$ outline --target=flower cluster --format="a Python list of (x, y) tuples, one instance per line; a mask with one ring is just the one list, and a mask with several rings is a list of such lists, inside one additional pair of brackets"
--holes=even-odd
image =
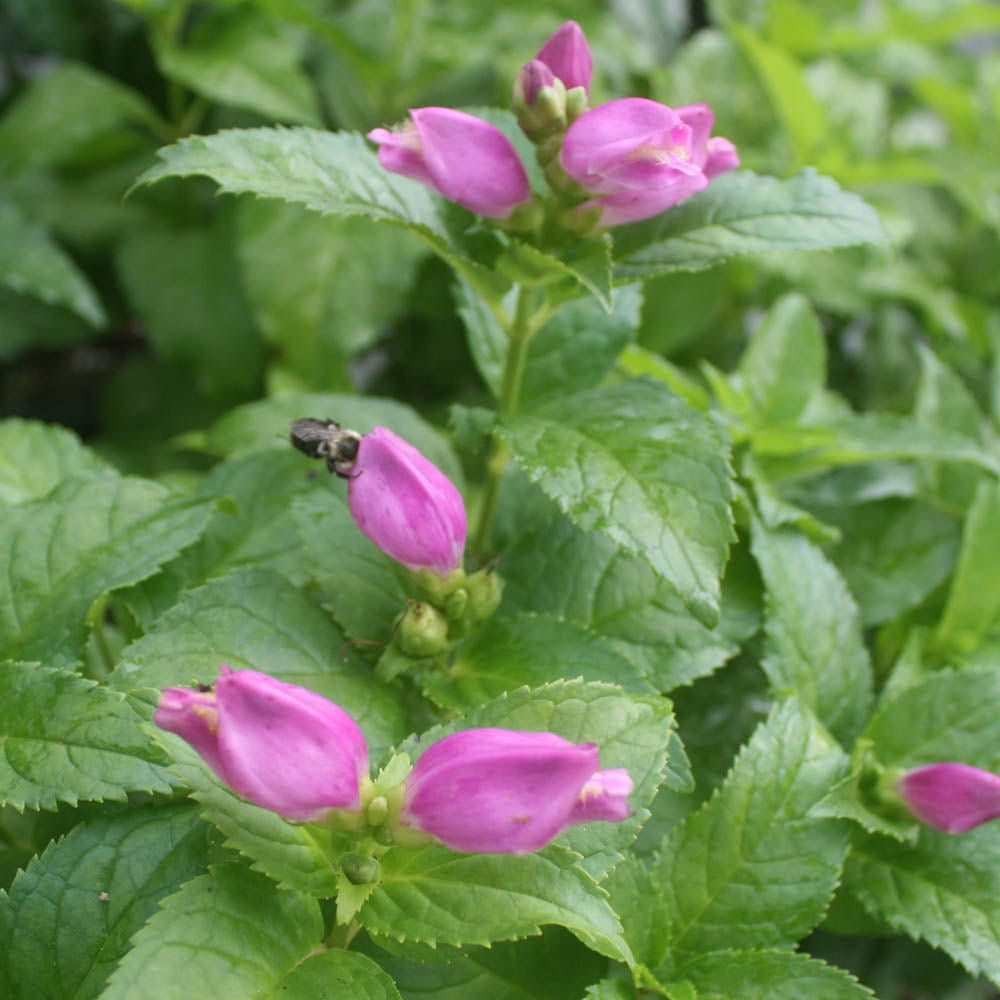
[[(383, 825), (388, 817), (384, 799), (374, 809), (366, 743), (358, 726), (343, 709), (315, 693), (252, 670), (235, 671), (223, 666), (213, 691), (166, 688), (154, 717), (155, 724), (186, 739), (225, 784), (253, 803), (293, 821), (361, 820), (363, 815), (371, 825)], [(460, 852), (519, 854), (537, 850), (571, 826), (598, 820), (618, 822), (628, 817), (632, 782), (624, 769), (600, 770), (599, 752), (595, 744), (574, 744), (553, 734), (485, 728), (460, 731), (429, 746), (405, 780), (393, 824), (403, 837), (416, 831)]]
[[(740, 166), (736, 148), (727, 139), (710, 136), (715, 117), (706, 103), (674, 109), (643, 98), (626, 98), (588, 109), (593, 62), (584, 34), (574, 21), (559, 28), (517, 75), (512, 99), (522, 130), (536, 145), (536, 159), (545, 167), (555, 208), (569, 211), (578, 231), (600, 229), (654, 217), (707, 186), (713, 177)], [(513, 146), (500, 130), (474, 116), (445, 108), (412, 109), (409, 120), (392, 130), (374, 129), (367, 137), (379, 145), (378, 158), (383, 168), (415, 179), (446, 198), (488, 218), (514, 222), (516, 210), (533, 202), (528, 177)], [(524, 212), (524, 228), (538, 218)]]

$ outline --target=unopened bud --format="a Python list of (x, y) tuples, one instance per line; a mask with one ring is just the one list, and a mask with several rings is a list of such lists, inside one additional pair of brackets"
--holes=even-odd
[(480, 622), (492, 616), (500, 605), (503, 592), (503, 581), (493, 568), (479, 570), (468, 578), (466, 588), (469, 596), (466, 611), (466, 617), (472, 622)]
[(421, 658), (433, 656), (442, 651), (444, 647), (448, 628), (446, 619), (437, 609), (427, 603), (413, 602), (407, 607), (399, 623), (396, 635), (396, 643), (402, 651), (413, 657)]
[(341, 856), (340, 861), (341, 868), (348, 881), (355, 885), (371, 884), (377, 882), (380, 874), (380, 867), (378, 861), (370, 856), (354, 852), (347, 852)]
[(369, 805), (366, 811), (366, 817), (369, 823), (372, 827), (376, 827), (383, 823), (388, 815), (389, 809), (389, 805), (386, 797), (381, 795), (374, 798)]

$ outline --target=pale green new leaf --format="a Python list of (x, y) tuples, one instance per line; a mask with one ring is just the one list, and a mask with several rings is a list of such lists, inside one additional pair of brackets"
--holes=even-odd
[(50, 666), (69, 666), (77, 661), (87, 637), (87, 615), (95, 601), (105, 593), (142, 580), (199, 537), (212, 511), (212, 503), (170, 499), (166, 489), (151, 481), (106, 474), (86, 479), (68, 479), (43, 499), (9, 508), (0, 524), (0, 551), (7, 553), (7, 572), (0, 577), (0, 654), (20, 659), (40, 659)]
[(759, 176), (747, 170), (716, 177), (708, 188), (653, 220), (620, 229), (615, 235), (616, 281), (635, 280), (674, 270), (691, 270), (710, 266), (732, 256), (760, 252), (824, 249), (868, 243), (883, 244), (888, 239), (876, 212), (857, 195), (840, 189), (835, 182), (809, 168), (786, 180)]
[(15, 418), (0, 421), (0, 505), (6, 506), (42, 497), (65, 479), (99, 474), (110, 471), (108, 464), (96, 454), (83, 446), (76, 434), (60, 426)]
[(849, 745), (863, 727), (873, 696), (873, 676), (867, 648), (864, 643), (858, 607), (837, 570), (818, 547), (797, 532), (786, 530), (770, 532), (758, 524), (753, 530), (752, 549), (765, 583), (765, 652), (761, 664), (776, 693), (794, 692), (845, 745)]
[(149, 714), (143, 704), (71, 673), (9, 661), (0, 665), (0, 801), (17, 809), (55, 809), (60, 801), (75, 805), (81, 801), (125, 800), (129, 792), (140, 791), (170, 793), (172, 786), (164, 769), (169, 760), (154, 746), (142, 728)]
[(263, 1000), (288, 996), (279, 989), (281, 981), (320, 947), (323, 935), (323, 922), (317, 901), (292, 890), (282, 890), (265, 877), (235, 866), (219, 867), (187, 884), (163, 902), (162, 908), (136, 937), (133, 946), (111, 979), (100, 1000), (185, 1000), (203, 994), (207, 983), (216, 997), (254, 997)]
[(739, 754), (724, 784), (707, 803), (677, 826), (666, 839), (652, 871), (666, 897), (671, 916), (670, 954), (677, 963), (703, 952), (722, 948), (791, 947), (820, 921), (837, 886), (847, 846), (847, 825), (833, 820), (806, 820), (810, 809), (844, 773), (848, 759), (812, 715), (793, 698), (779, 704)]
[(50, 305), (63, 307), (78, 315), (93, 327), (102, 326), (107, 319), (97, 294), (72, 260), (49, 236), (43, 228), (24, 217), (12, 203), (0, 200), (0, 285), (18, 293), (36, 298)]
[(371, 934), (402, 940), (451, 945), (480, 944), (538, 933), (544, 924), (557, 924), (566, 927), (599, 953), (631, 964), (633, 959), (617, 918), (596, 883), (577, 864), (577, 856), (563, 848), (550, 846), (539, 852), (520, 856), (500, 855), (460, 855), (443, 848), (426, 848), (417, 852), (396, 848), (383, 857), (381, 881), (358, 914), (357, 921)]
[(128, 950), (131, 938), (157, 910), (158, 901), (201, 872), (217, 852), (213, 847), (209, 827), (199, 819), (197, 807), (187, 802), (128, 809), (110, 817), (86, 821), (75, 826), (63, 840), (54, 841), (16, 877), (8, 895), (0, 893), (0, 986), (6, 985), (8, 1000), (91, 1000), (99, 995), (107, 979)]
[(670, 581), (698, 619), (711, 625), (718, 618), (721, 575), (733, 534), (730, 508), (731, 484), (727, 445), (720, 430), (702, 414), (690, 409), (662, 383), (641, 379), (580, 393), (558, 401), (532, 415), (503, 415), (496, 428), (520, 467), (584, 531), (597, 530), (628, 551), (643, 556), (657, 573)]
[(277, 982), (272, 992), (263, 995), (278, 1000), (315, 1000), (327, 996), (334, 997), (333, 989), (352, 1000), (401, 1000), (400, 994), (391, 977), (368, 957), (355, 951), (334, 948), (308, 957)]

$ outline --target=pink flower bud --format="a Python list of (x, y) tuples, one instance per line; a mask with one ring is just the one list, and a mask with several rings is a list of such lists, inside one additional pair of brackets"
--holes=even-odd
[(549, 67), (538, 59), (531, 61), (523, 66), (515, 79), (512, 102), (516, 106), (522, 103), (530, 107), (534, 105), (540, 91), (544, 88), (552, 88), (555, 84), (555, 77)]
[(220, 779), (240, 796), (289, 820), (304, 821), (316, 820), (332, 809), (360, 810), (359, 784), (368, 773), (368, 752), (363, 734), (351, 717), (338, 706), (317, 694), (252, 670), (234, 671), (223, 665), (213, 693), (172, 687), (163, 691), (154, 719), (155, 724), (182, 737), (198, 752)]
[(381, 128), (373, 129), (366, 137), (379, 145), (378, 158), (382, 168), (417, 180), (432, 190), (474, 212), (490, 218), (506, 218), (515, 207), (531, 199), (530, 183), (515, 149), (498, 128), (469, 114), (446, 108), (429, 107), (410, 111), (411, 119), (391, 131)]
[(709, 185), (708, 169), (716, 173), (739, 164), (732, 144), (709, 148), (709, 135), (714, 117), (706, 104), (682, 109), (688, 119), (666, 106), (641, 98), (626, 98), (594, 108), (577, 119), (567, 130), (559, 157), (563, 170), (586, 190), (600, 196), (579, 206), (581, 213), (600, 207), (599, 227), (614, 226), (655, 216)]
[(567, 90), (582, 86), (589, 97), (589, 88), (593, 72), (593, 63), (591, 53), (583, 31), (575, 21), (568, 21), (553, 33), (540, 50), (536, 58), (549, 67), (553, 74), (561, 80)]
[(415, 573), (427, 569), (443, 579), (461, 566), (467, 531), (466, 513), (462, 497), (451, 481), (413, 446), (386, 428), (377, 427), (362, 439), (348, 489), (348, 502), (353, 519), (362, 533), (385, 553)]
[(953, 834), (964, 833), (986, 822), (1000, 817), (1000, 776), (971, 766), (959, 763), (937, 763), (909, 771), (899, 781), (897, 787), (911, 813), (919, 820), (931, 828)]
[(619, 821), (628, 815), (627, 797), (633, 786), (625, 770), (599, 771), (599, 752), (594, 744), (575, 745), (554, 734), (487, 729), (458, 732), (432, 745), (418, 760), (407, 780), (401, 822), (427, 833), (454, 850), (473, 853), (525, 853), (539, 849), (568, 827), (597, 819)]

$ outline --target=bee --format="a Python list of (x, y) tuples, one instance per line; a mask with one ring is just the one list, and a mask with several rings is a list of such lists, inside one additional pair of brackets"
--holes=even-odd
[(325, 459), (328, 472), (349, 480), (363, 435), (353, 430), (344, 429), (335, 421), (328, 419), (302, 418), (293, 423), (289, 440), (295, 448), (312, 458), (320, 458)]

